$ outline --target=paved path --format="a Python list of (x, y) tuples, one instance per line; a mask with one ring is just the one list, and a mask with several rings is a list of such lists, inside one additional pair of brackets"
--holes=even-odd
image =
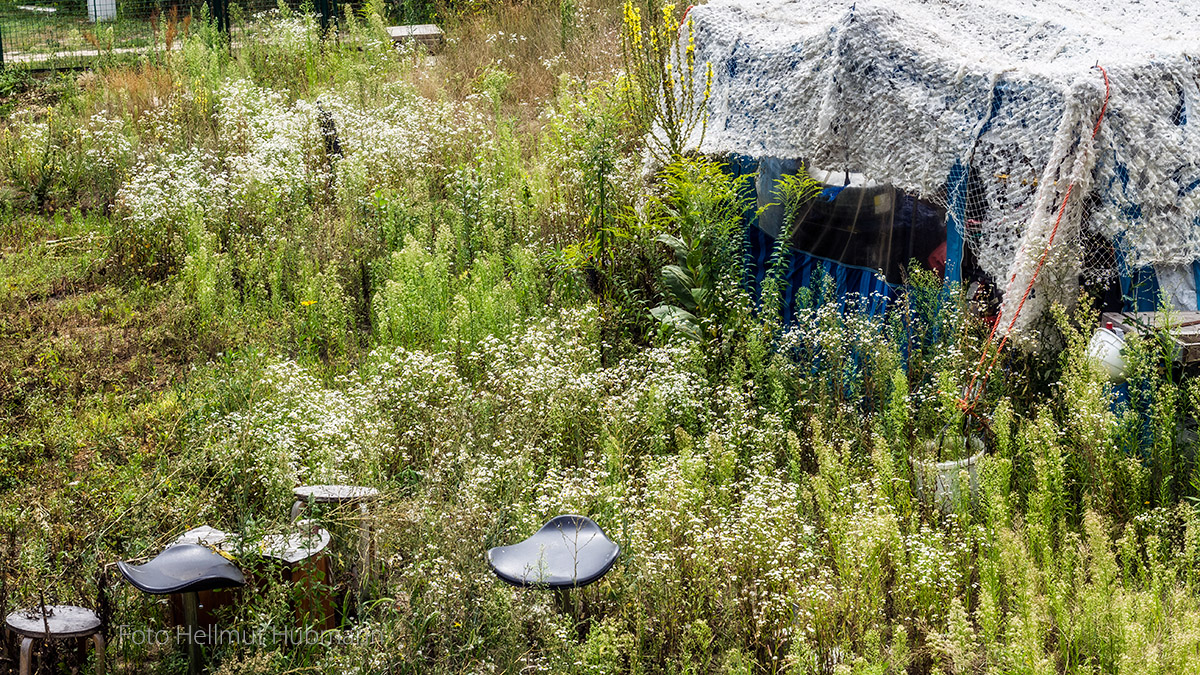
[(158, 45), (153, 46), (118, 48), (114, 48), (110, 50), (92, 49), (46, 53), (37, 53), (5, 52), (4, 57), (4, 64), (28, 64), (43, 63), (51, 61), (96, 58), (108, 54), (141, 54), (155, 49)]
[[(136, 47), (128, 47), (108, 49), (89, 49), (43, 53), (4, 52), (3, 59), (5, 64), (19, 65), (40, 64), (55, 61), (65, 61), (96, 58), (105, 55), (132, 54), (143, 54), (159, 49), (159, 44)], [(430, 52), (436, 52), (444, 43), (444, 33), (435, 25), (390, 26), (386, 29), (396, 45), (414, 39), (427, 47)], [(234, 42), (231, 47), (239, 47), (240, 43)]]

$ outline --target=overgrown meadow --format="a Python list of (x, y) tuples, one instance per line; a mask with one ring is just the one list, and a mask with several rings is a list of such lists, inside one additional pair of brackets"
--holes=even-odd
[[(780, 325), (780, 256), (759, 294), (746, 276), (745, 183), (722, 170), (718, 158), (656, 162), (621, 49), (631, 9), (565, 0), (447, 12), (448, 45), (438, 56), (392, 47), (383, 4), (352, 11), (324, 38), (313, 15), (283, 9), (254, 18), (254, 31), (231, 53), (219, 33), (197, 20), (169, 51), (36, 80), (11, 69), (0, 76), (0, 610), (60, 602), (99, 608), (110, 622), (110, 668), (118, 672), (183, 672), (183, 650), (121, 638), (119, 631), (163, 627), (165, 605), (121, 582), (114, 561), (149, 557), (184, 530), (203, 524), (252, 536), (284, 529), (294, 485), (329, 482), (377, 486), (385, 496), (374, 512), (380, 565), (369, 592), (338, 607), (339, 629), (321, 644), (240, 643), (211, 649), (209, 667), (220, 673), (778, 673), (1182, 673), (1200, 670), (1200, 488), (1195, 421), (1200, 385), (1176, 365), (1166, 339), (1131, 339), (1129, 390), (1118, 395), (1085, 353), (1094, 315), (1056, 310), (1041, 354), (1004, 354), (970, 420), (958, 405), (988, 335), (955, 290), (917, 269), (885, 314), (834, 297), (828, 279), (798, 293), (795, 324)], [(484, 551), (523, 539), (560, 512), (591, 515), (623, 550), (606, 578), (561, 600), (549, 592), (509, 588), (489, 572)], [(921, 474), (945, 437), (967, 426), (988, 448), (974, 479), (961, 472), (955, 499), (934, 504)], [(262, 574), (223, 615), (229, 625), (266, 631), (296, 624), (291, 587)], [(7, 643), (0, 667), (16, 670), (16, 650)], [(327, 514), (336, 539), (349, 529)]]

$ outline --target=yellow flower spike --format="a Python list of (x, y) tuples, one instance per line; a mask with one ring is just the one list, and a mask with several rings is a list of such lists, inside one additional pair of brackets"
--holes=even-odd
[(316, 300), (305, 300), (300, 303), (300, 304), (305, 307), (311, 306), (317, 302)]

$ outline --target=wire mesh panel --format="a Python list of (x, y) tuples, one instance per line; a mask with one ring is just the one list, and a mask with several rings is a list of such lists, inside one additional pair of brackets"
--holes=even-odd
[(323, 28), (331, 26), (341, 8), (337, 0), (0, 0), (0, 65), (41, 68), (82, 65), (104, 55), (133, 55), (175, 48), (202, 21), (214, 21), (221, 30), (229, 31), (235, 48), (240, 40), (261, 37), (256, 28), (285, 8), (298, 16), (313, 12)]
[[(178, 48), (191, 32), (205, 22), (212, 22), (218, 30), (228, 33), (232, 49), (289, 38), (288, 27), (312, 35), (305, 22), (316, 22), (322, 34), (337, 27), (346, 12), (362, 13), (366, 0), (0, 0), (0, 66), (46, 69), (87, 66), (104, 56), (131, 57)], [(387, 0), (379, 6), (391, 20), (409, 28), (392, 37), (398, 41), (413, 38), (434, 50), (441, 44), (441, 31), (426, 23), (436, 18), (433, 0)]]
[(136, 53), (177, 43), (195, 22), (207, 15), (202, 10), (205, 0), (0, 0), (0, 51), (5, 65), (43, 67), (65, 65), (106, 54)]

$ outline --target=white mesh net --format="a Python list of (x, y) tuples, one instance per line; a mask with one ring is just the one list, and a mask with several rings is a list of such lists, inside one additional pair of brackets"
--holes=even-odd
[(1126, 269), (1153, 265), (1166, 278), (1200, 258), (1200, 64), (1200, 3), (1193, 0), (1145, 0), (1139, 4), (1091, 0), (888, 0), (828, 0), (822, 4), (777, 0), (715, 0), (691, 10), (698, 62), (710, 61), (715, 75), (703, 144), (697, 132), (691, 145), (706, 153), (798, 158), (823, 169), (853, 171), (945, 206), (978, 264), (1004, 295), (1001, 329), (1006, 330), (1054, 232), (1054, 240), (1013, 330), (1026, 330), (1052, 301), (1072, 302), (1080, 281), (1103, 284), (1116, 278), (1119, 259)]

